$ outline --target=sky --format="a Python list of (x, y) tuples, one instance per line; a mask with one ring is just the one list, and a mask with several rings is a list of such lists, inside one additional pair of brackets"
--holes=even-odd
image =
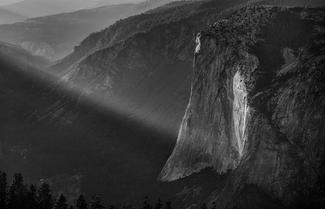
[[(2, 6), (15, 3), (20, 1), (24, 1), (22, 0), (0, 0), (0, 6)], [(124, 1), (120, 1), (123, 2), (140, 2), (145, 0), (122, 0)], [(111, 1), (115, 3), (116, 2), (120, 2), (117, 0), (115, 1)]]
[(22, 0), (0, 0), (0, 6), (3, 6), (4, 5), (16, 3), (17, 2)]

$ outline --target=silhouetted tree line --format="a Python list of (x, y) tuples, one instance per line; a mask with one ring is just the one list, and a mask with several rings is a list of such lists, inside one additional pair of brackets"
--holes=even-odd
[[(94, 195), (88, 204), (83, 195), (80, 195), (76, 201), (75, 205), (69, 205), (67, 199), (65, 195), (61, 193), (58, 197), (53, 196), (50, 189), (48, 182), (43, 182), (39, 187), (35, 184), (28, 185), (24, 184), (22, 175), (19, 173), (15, 173), (12, 181), (10, 185), (8, 183), (7, 176), (6, 172), (0, 171), (0, 209), (67, 209), (102, 209), (107, 208), (104, 203), (102, 198), (100, 196)], [(169, 199), (164, 205), (159, 197), (157, 201), (153, 206), (146, 195), (143, 202), (142, 209), (172, 209), (172, 204)], [(112, 209), (136, 209), (130, 202), (121, 207), (112, 204), (109, 208)]]
[[(211, 206), (211, 209), (217, 209), (217, 207), (216, 202), (213, 202)], [(206, 203), (203, 203), (203, 204), (200, 209), (208, 209), (208, 207)], [(236, 205), (231, 208), (233, 209), (239, 209), (238, 206), (237, 207)]]

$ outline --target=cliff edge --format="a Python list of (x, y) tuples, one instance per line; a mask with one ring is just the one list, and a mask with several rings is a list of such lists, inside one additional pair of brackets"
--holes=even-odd
[[(211, 166), (217, 173), (230, 173), (223, 192), (211, 195), (209, 203), (216, 201), (221, 208), (232, 208), (235, 204), (245, 208), (260, 208), (258, 201), (264, 199), (272, 200), (270, 204), (262, 206), (268, 208), (291, 207), (295, 208), (323, 204), (324, 198), (325, 133), (323, 128), (325, 124), (324, 115), (325, 106), (324, 43), (324, 9), (302, 8), (287, 8), (260, 6), (241, 9), (225, 20), (219, 21), (203, 31), (198, 35), (190, 100), (183, 119), (175, 148), (165, 165), (159, 177), (162, 181), (173, 181)], [(268, 198), (260, 197), (262, 193)]]

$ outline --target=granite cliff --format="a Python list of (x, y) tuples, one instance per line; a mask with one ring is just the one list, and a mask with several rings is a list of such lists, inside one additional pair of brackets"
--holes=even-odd
[(232, 208), (235, 204), (241, 208), (315, 207), (324, 204), (324, 165), (325, 159), (324, 122), (325, 99), (324, 88), (324, 9), (286, 8), (256, 6), (239, 10), (230, 17), (212, 25), (198, 34), (190, 101), (183, 119), (174, 151), (166, 163), (159, 177), (162, 181), (172, 181), (195, 173), (207, 167), (211, 167), (218, 173), (229, 173), (226, 185), (223, 190), (212, 194), (208, 200), (210, 204), (215, 201), (220, 208)]

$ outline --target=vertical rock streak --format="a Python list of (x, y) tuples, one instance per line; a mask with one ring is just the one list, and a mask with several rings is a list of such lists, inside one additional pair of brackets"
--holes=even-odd
[(233, 116), (235, 133), (236, 139), (237, 137), (238, 149), (240, 157), (243, 155), (244, 144), (245, 144), (247, 138), (245, 135), (246, 121), (247, 113), (249, 110), (247, 103), (247, 91), (245, 85), (243, 76), (241, 76), (240, 71), (237, 71), (233, 79), (233, 93), (234, 97), (233, 104)]

